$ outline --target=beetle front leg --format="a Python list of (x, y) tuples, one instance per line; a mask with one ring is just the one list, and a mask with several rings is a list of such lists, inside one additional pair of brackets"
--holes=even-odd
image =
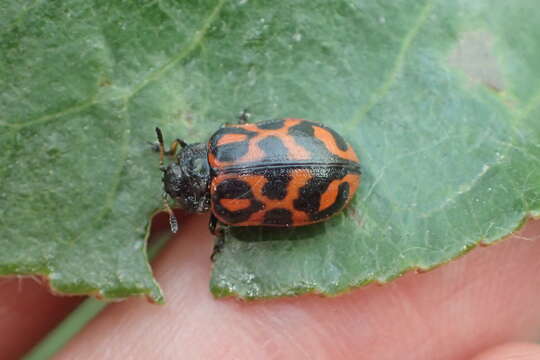
[(168, 151), (165, 149), (162, 131), (158, 126), (155, 129), (157, 135), (158, 143), (152, 143), (152, 149), (155, 151), (160, 153), (160, 164), (163, 165), (163, 160), (165, 155), (169, 156), (173, 156), (176, 154), (178, 147), (183, 148), (188, 145), (186, 142), (178, 138), (173, 141)]

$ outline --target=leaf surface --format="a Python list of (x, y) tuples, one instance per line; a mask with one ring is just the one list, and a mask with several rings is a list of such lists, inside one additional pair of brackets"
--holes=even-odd
[(146, 143), (154, 139), (153, 127), (161, 126), (166, 136), (204, 142), (222, 123), (231, 122), (239, 111), (247, 106), (258, 120), (280, 117), (301, 117), (323, 122), (344, 135), (360, 155), (363, 173), (362, 184), (350, 208), (324, 224), (284, 230), (254, 228), (230, 229), (225, 247), (215, 263), (211, 287), (216, 296), (235, 295), (248, 298), (271, 297), (309, 292), (333, 294), (374, 281), (385, 282), (412, 268), (427, 269), (450, 260), (481, 243), (491, 243), (516, 230), (528, 215), (540, 216), (540, 89), (538, 85), (540, 50), (540, 15), (533, 0), (506, 1), (314, 1), (300, 0), (279, 4), (250, 1), (146, 2), (70, 1), (60, 3), (7, 1), (0, 5), (0, 180), (0, 274), (41, 274), (48, 277), (55, 292), (90, 293), (111, 299), (144, 293), (159, 302), (163, 296), (151, 273), (144, 250), (148, 219), (160, 205), (161, 185), (156, 156)]

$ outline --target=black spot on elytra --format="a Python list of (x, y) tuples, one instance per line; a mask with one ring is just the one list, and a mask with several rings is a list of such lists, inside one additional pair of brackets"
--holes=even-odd
[(296, 143), (304, 148), (311, 153), (313, 162), (344, 163), (352, 164), (352, 163), (349, 159), (344, 159), (330, 152), (327, 148), (324, 142), (315, 137), (314, 131), (314, 127), (318, 127), (323, 128), (330, 132), (334, 139), (338, 148), (345, 152), (348, 148), (348, 145), (342, 137), (333, 130), (323, 125), (307, 121), (302, 121), (302, 122), (288, 129), (288, 134), (293, 137)]
[(302, 137), (313, 138), (314, 134), (314, 130), (313, 126), (317, 126), (319, 125), (308, 121), (303, 121), (298, 124), (289, 128), (288, 131), (289, 134), (296, 137)]
[(282, 128), (284, 125), (284, 120), (268, 120), (270, 121), (266, 121), (259, 123), (257, 123), (257, 127), (260, 129), (267, 130), (276, 130)]
[(219, 183), (216, 189), (216, 193), (220, 194), (220, 198), (231, 199), (248, 199), (253, 197), (249, 184), (241, 180), (234, 178), (229, 178), (231, 179), (226, 179)]
[(327, 190), (329, 185), (332, 181), (341, 179), (349, 173), (346, 169), (339, 167), (328, 167), (326, 168), (316, 168), (312, 169), (313, 176), (304, 186), (299, 189), (299, 197), (293, 201), (294, 208), (307, 213), (311, 220), (319, 220), (330, 216), (339, 210), (346, 202), (349, 192), (349, 183), (344, 183), (338, 187), (338, 194), (335, 202), (330, 206), (322, 211), (319, 211), (321, 196)]
[(264, 153), (267, 158), (270, 158), (275, 161), (284, 161), (288, 160), (288, 149), (284, 145), (280, 138), (273, 136), (267, 136), (258, 142), (257, 145)]
[[(255, 199), (250, 187), (249, 184), (239, 179), (232, 178), (230, 179), (226, 179), (219, 183), (212, 195), (212, 200), (214, 211), (214, 213), (224, 220), (228, 224), (234, 224), (248, 220), (251, 215), (256, 212), (264, 209), (264, 204)], [(221, 203), (221, 199), (250, 199), (250, 205), (246, 208), (235, 211), (232, 211), (224, 207)]]
[(293, 137), (296, 143), (308, 151), (312, 156), (312, 161), (317, 162), (336, 162), (340, 159), (330, 152), (329, 152), (324, 143), (314, 136), (314, 130), (313, 126), (318, 126), (317, 124), (306, 121), (304, 121), (294, 126), (293, 126), (288, 129), (288, 134)]
[[(209, 150), (216, 158), (219, 162), (233, 162), (246, 154), (249, 148), (249, 140), (257, 134), (257, 133), (241, 128), (235, 127), (222, 127), (213, 135), (209, 141)], [(222, 145), (218, 146), (217, 144), (221, 138), (228, 134), (239, 134), (246, 135), (246, 140)]]
[(270, 171), (266, 171), (264, 174), (268, 182), (263, 186), (262, 191), (263, 195), (270, 199), (275, 200), (281, 200), (285, 198), (287, 194), (287, 188), (289, 183), (292, 179), (290, 173), (290, 169), (284, 168), (277, 168)]
[(310, 218), (315, 221), (327, 218), (340, 210), (345, 204), (349, 196), (350, 186), (348, 182), (342, 182), (338, 187), (338, 193), (335, 202), (330, 206), (321, 211), (318, 211), (313, 214), (310, 214)]
[(324, 126), (320, 126), (330, 132), (335, 141), (337, 146), (341, 151), (345, 151), (348, 149), (348, 145), (344, 139), (336, 132), (332, 129), (328, 127)]
[(238, 142), (221, 145), (217, 150), (216, 157), (218, 161), (223, 162), (232, 162), (240, 158), (246, 154), (249, 149), (249, 145), (247, 141), (241, 141), (243, 142)]
[(293, 224), (292, 214), (289, 210), (282, 208), (276, 208), (266, 212), (264, 218), (263, 223), (267, 225), (280, 225), (284, 226)]

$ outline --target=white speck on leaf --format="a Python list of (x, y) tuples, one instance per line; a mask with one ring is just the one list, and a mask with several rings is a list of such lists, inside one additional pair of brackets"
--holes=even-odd
[(58, 280), (62, 278), (61, 274), (57, 273), (58, 272), (54, 272), (52, 273), (47, 277), (51, 280)]

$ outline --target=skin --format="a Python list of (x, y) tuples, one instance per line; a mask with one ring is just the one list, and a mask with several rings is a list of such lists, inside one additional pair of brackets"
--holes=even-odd
[[(214, 300), (208, 290), (212, 238), (206, 231), (208, 216), (193, 216), (183, 220), (182, 231), (170, 242), (153, 263), (155, 273), (167, 296), (167, 305), (161, 306), (151, 305), (143, 299), (133, 299), (112, 305), (70, 342), (57, 359), (138, 359), (149, 358), (178, 359), (372, 359), (457, 360), (540, 359), (540, 346), (531, 343), (540, 338), (540, 240), (540, 221), (532, 221), (521, 231), (507, 240), (488, 247), (480, 247), (457, 260), (426, 273), (410, 273), (384, 286), (372, 285), (335, 298), (324, 298), (312, 295), (268, 301), (244, 302), (232, 299)], [(72, 307), (78, 299), (49, 296), (30, 279), (17, 284), (18, 290), (8, 286), (1, 287), (0, 306), (1, 322), (0, 353), (14, 357), (29, 346), (28, 337), (37, 338), (46, 332), (54, 322), (66, 312), (66, 303)]]
[(42, 338), (45, 334), (51, 330), (82, 301), (84, 297), (61, 297), (51, 295), (45, 282), (37, 278), (0, 278), (0, 353), (2, 358), (8, 359), (18, 359)]

